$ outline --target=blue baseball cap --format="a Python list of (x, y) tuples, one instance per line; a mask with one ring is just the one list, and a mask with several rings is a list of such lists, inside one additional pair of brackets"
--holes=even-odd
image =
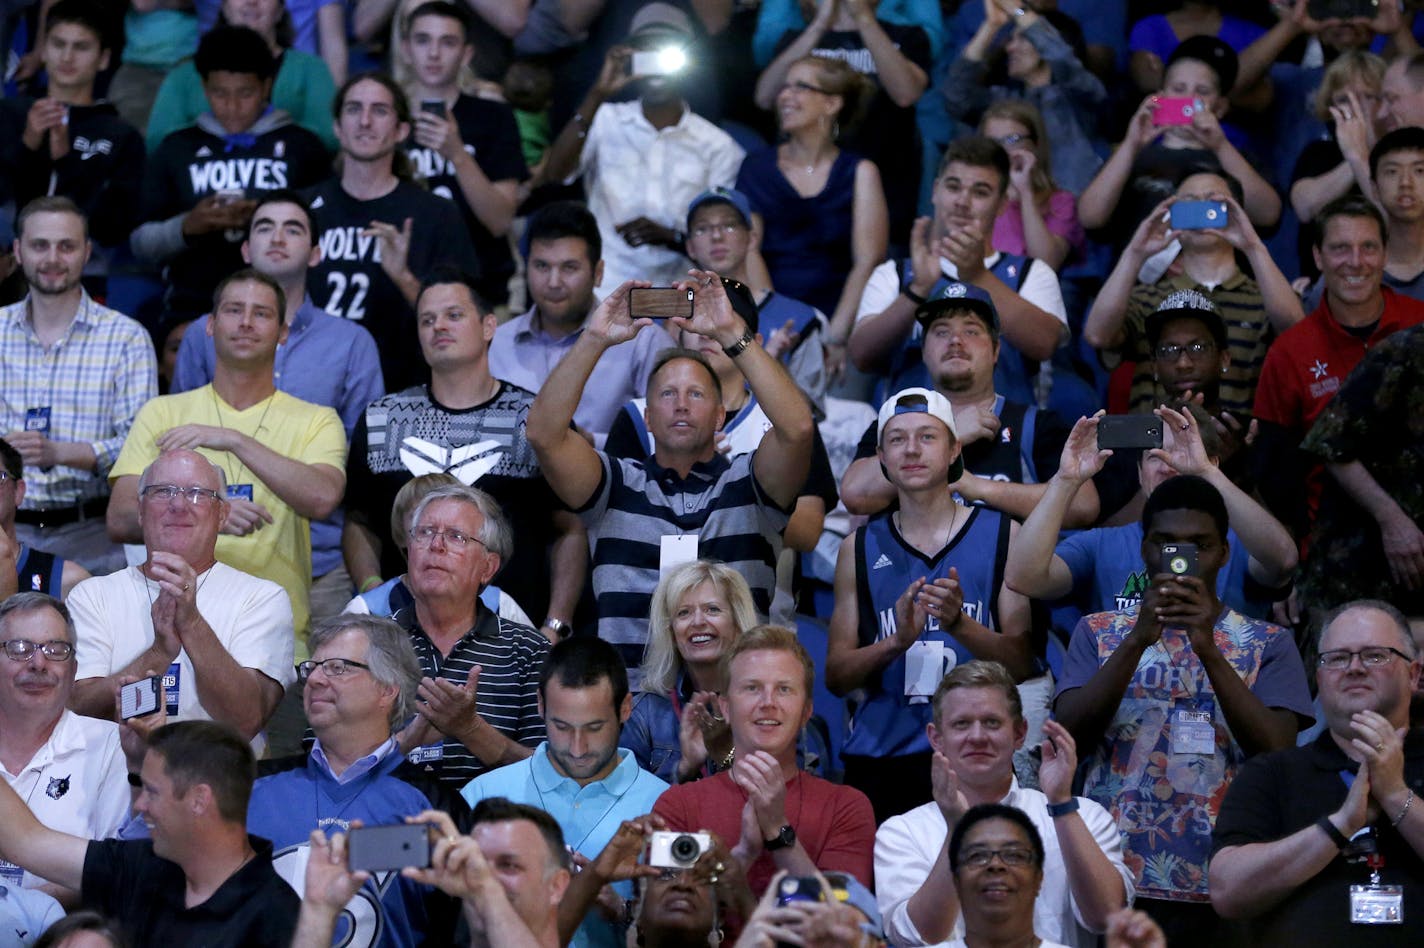
[(708, 204), (719, 203), (729, 205), (737, 211), (745, 226), (751, 227), (752, 211), (748, 198), (742, 193), (736, 190), (722, 187), (716, 187), (700, 194), (690, 202), (687, 212), (687, 228), (690, 232), (693, 215), (698, 209)]
[(997, 339), (1000, 331), (999, 319), (996, 308), (989, 293), (978, 286), (952, 280), (937, 294), (918, 306), (913, 314), (926, 333), (935, 321), (942, 317), (967, 310), (981, 317), (992, 336)]

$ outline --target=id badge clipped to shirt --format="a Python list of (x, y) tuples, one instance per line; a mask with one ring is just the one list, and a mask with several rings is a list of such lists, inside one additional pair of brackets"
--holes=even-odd
[(17, 889), (22, 888), (24, 869), (17, 865), (0, 859), (0, 885), (10, 886)]
[(905, 652), (904, 696), (910, 699), (909, 704), (923, 704), (933, 695), (945, 673), (945, 644), (939, 641), (917, 641)]
[(162, 682), (166, 715), (170, 718), (176, 717), (179, 712), (181, 677), (181, 665), (174, 661), (162, 676)]
[(431, 764), (440, 762), (443, 758), (443, 748), (444, 744), (443, 739), (434, 743), (416, 747), (409, 752), (408, 759), (412, 764)]
[(1384, 885), (1373, 880), (1369, 885), (1350, 885), (1350, 920), (1352, 924), (1371, 925), (1388, 925), (1403, 924), (1402, 887), (1397, 885)]
[(51, 408), (47, 406), (42, 407), (30, 408), (26, 410), (24, 425), (24, 430), (28, 432), (33, 431), (47, 435), (50, 431)]
[(1180, 702), (1173, 706), (1170, 717), (1171, 737), (1171, 750), (1173, 754), (1214, 756), (1216, 749), (1216, 737), (1214, 725), (1214, 702), (1210, 699), (1200, 699), (1192, 703)]
[(250, 482), (243, 484), (228, 484), (226, 490), (226, 495), (228, 499), (242, 499), (252, 503), (254, 495), (253, 486)]

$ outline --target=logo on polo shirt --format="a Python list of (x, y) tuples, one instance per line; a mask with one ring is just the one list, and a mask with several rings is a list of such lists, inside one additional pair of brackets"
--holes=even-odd
[(1317, 380), (1325, 378), (1328, 374), (1328, 364), (1317, 359), (1310, 368), (1313, 378)]
[(53, 799), (57, 800), (63, 797), (67, 793), (70, 788), (70, 774), (63, 777), (50, 778), (46, 791), (46, 795)]
[(1310, 395), (1314, 398), (1333, 396), (1340, 388), (1340, 379), (1330, 374), (1328, 363), (1317, 358), (1309, 368), (1313, 380), (1309, 386)]

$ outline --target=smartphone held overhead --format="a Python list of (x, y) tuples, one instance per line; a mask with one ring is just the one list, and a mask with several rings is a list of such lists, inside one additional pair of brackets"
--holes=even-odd
[(1157, 126), (1178, 126), (1191, 125), (1196, 113), (1204, 109), (1204, 103), (1199, 99), (1188, 97), (1157, 97), (1152, 113), (1153, 124)]
[(1171, 227), (1176, 230), (1221, 229), (1227, 226), (1227, 205), (1223, 201), (1198, 200), (1196, 201), (1179, 201), (1171, 205), (1169, 213), (1169, 222)]
[(1097, 443), (1099, 449), (1143, 449), (1160, 448), (1163, 443), (1162, 421), (1156, 416), (1149, 414), (1134, 414), (1130, 415), (1110, 415), (1099, 418), (1097, 428)]
[(648, 288), (633, 288), (628, 292), (630, 318), (668, 319), (673, 317), (692, 318), (694, 293), (691, 289), (684, 290), (673, 287), (650, 287)]
[(430, 828), (425, 823), (353, 827), (347, 837), (349, 868), (353, 871), (387, 872), (409, 867), (429, 868), (431, 853)]

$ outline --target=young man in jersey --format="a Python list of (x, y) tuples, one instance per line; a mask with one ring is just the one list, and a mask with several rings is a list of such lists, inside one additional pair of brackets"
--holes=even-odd
[(388, 392), (422, 383), (426, 376), (417, 341), (413, 308), (424, 276), (442, 261), (474, 273), (478, 268), (463, 220), (452, 203), (434, 196), (408, 179), (408, 165), (399, 145), (411, 135), (411, 118), (404, 93), (388, 75), (367, 72), (350, 78), (339, 90), (333, 104), (335, 130), (341, 149), (339, 174), (304, 193), (317, 217), (321, 260), (310, 271), (307, 284), (314, 300), (328, 313), (360, 322), (376, 339)]
[(145, 153), (142, 135), (120, 117), (112, 104), (95, 98), (95, 78), (108, 66), (111, 50), (103, 10), (89, 0), (62, 0), (48, 9), (41, 53), (48, 81), (47, 94), (39, 99), (0, 98), (0, 171), (11, 180), (17, 209), (44, 195), (68, 196), (87, 214), (93, 239), (104, 248), (120, 245), (138, 222), (138, 192), (134, 185), (142, 176)]
[(453, 202), (463, 217), (480, 266), (479, 294), (492, 305), (504, 304), (508, 297), (508, 282), (515, 269), (506, 236), (516, 208), (518, 185), (528, 177), (513, 112), (505, 103), (461, 93), (459, 82), (462, 69), (470, 63), (475, 50), (470, 38), (471, 14), (464, 6), (440, 0), (417, 5), (402, 25), (401, 49), (411, 68), (410, 100), (420, 109), (413, 115), (412, 136), (403, 144), (415, 174), (426, 180), (432, 193)]
[(938, 296), (947, 282), (957, 280), (987, 291), (1001, 317), (1004, 350), (994, 378), (998, 391), (1024, 404), (1036, 403), (1027, 360), (1048, 361), (1069, 333), (1061, 290), (1052, 268), (1040, 260), (997, 252), (991, 245), (992, 226), (1006, 199), (1009, 176), (1009, 156), (997, 142), (974, 134), (952, 141), (943, 158), (933, 190), (934, 218), (917, 220), (911, 235), (911, 255), (908, 260), (883, 262), (872, 274), (862, 296), (848, 344), (849, 355), (863, 371), (883, 371), (888, 364), (896, 386), (925, 384), (924, 374), (908, 374), (919, 367), (919, 340), (913, 337), (915, 308)]
[(1002, 584), (1003, 566), (1017, 525), (1001, 512), (964, 506), (945, 486), (959, 478), (962, 464), (952, 405), (937, 392), (911, 388), (894, 394), (880, 410), (878, 458), (896, 491), (897, 508), (871, 521), (841, 543), (826, 665), (826, 684), (839, 695), (863, 687), (867, 692), (854, 717), (851, 737), (842, 753), (847, 783), (864, 791), (875, 805), (877, 822), (930, 801), (930, 749), (926, 732), (932, 710), (928, 701), (946, 668), (975, 658), (999, 661), (1021, 682), (1037, 673), (1030, 637), (1030, 603)]
[(165, 301), (168, 311), (194, 318), (207, 312), (216, 284), (243, 266), (240, 247), (257, 198), (266, 190), (307, 187), (324, 177), (330, 157), (317, 136), (295, 124), (284, 110), (270, 108), (270, 93), (278, 62), (264, 40), (254, 30), (238, 27), (218, 27), (203, 37), (194, 59), (211, 109), (190, 126), (168, 136), (150, 157), (143, 189), (142, 224), (131, 237), (132, 252), (143, 262), (164, 266), (169, 286)]
[[(25, 495), (22, 457), (7, 441), (0, 439), (0, 494), (0, 600), (16, 592), (44, 592), (63, 600), (75, 584), (90, 577), (90, 573), (78, 563), (32, 547), (17, 538), (15, 514)], [(12, 562), (14, 566), (15, 583), (8, 582), (12, 571), (6, 568)]]
[[(999, 510), (1021, 519), (1032, 511), (1054, 471), (1069, 428), (1056, 413), (1003, 394), (996, 386), (996, 368), (1004, 351), (998, 310), (989, 293), (976, 286), (945, 280), (937, 298), (918, 305), (913, 314), (923, 333), (923, 363), (934, 391), (948, 401), (954, 413), (965, 473), (953, 487), (965, 501)], [(843, 498), (850, 512), (872, 516), (891, 506), (897, 494), (878, 460), (879, 429), (874, 423), (868, 427), (842, 482)], [(1084, 526), (1095, 520), (1099, 510), (1096, 489), (1090, 485), (1075, 498), (1069, 526)]]

